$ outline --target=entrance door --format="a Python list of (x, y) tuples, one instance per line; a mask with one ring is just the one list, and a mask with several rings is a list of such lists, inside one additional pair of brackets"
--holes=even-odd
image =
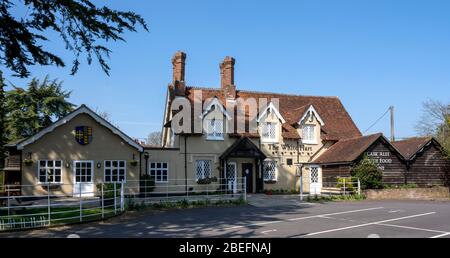
[(310, 194), (315, 194), (313, 195), (320, 194), (321, 192), (321, 186), (319, 181), (319, 177), (320, 167), (318, 166), (311, 166), (310, 169)]
[(251, 163), (243, 163), (242, 166), (242, 177), (245, 177), (246, 179), (246, 192), (249, 193), (253, 193), (253, 164)]
[(74, 174), (75, 178), (74, 183), (75, 181), (73, 192), (74, 197), (83, 197), (94, 196), (93, 170), (93, 161), (74, 161)]
[(237, 175), (236, 177), (237, 171), (237, 166), (235, 162), (228, 162), (226, 166), (226, 178), (227, 186), (226, 186), (228, 190), (233, 191), (233, 193), (236, 193), (237, 191)]

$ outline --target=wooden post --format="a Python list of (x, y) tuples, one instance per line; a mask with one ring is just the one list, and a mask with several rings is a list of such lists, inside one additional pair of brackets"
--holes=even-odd
[(395, 141), (394, 130), (394, 106), (390, 106), (390, 125), (391, 135), (390, 139), (392, 143), (393, 142)]
[(47, 182), (47, 187), (48, 203), (48, 225), (51, 225), (51, 208), (50, 193), (49, 182)]
[(102, 214), (102, 218), (104, 218), (104, 183), (102, 183), (101, 186), (101, 206)]

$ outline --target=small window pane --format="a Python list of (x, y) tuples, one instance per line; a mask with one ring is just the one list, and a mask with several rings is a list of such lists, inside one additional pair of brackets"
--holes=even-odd
[(61, 161), (55, 161), (55, 167), (61, 167)]
[(41, 160), (40, 162), (40, 166), (43, 167), (47, 166), (46, 165), (46, 161), (45, 160)]
[(111, 165), (111, 161), (105, 161), (105, 167), (110, 167)]
[(119, 164), (120, 167), (125, 167), (125, 162), (124, 161), (120, 161)]

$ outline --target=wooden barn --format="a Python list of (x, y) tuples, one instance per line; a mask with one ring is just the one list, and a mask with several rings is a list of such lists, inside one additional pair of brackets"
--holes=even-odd
[(434, 139), (430, 137), (423, 137), (421, 138), (412, 138), (401, 141), (396, 141), (392, 143), (400, 152), (406, 161), (406, 165), (407, 175), (405, 179), (406, 183), (414, 183), (421, 186), (440, 185), (449, 185), (450, 169), (450, 160), (446, 159), (441, 145)]
[(405, 183), (405, 177), (407, 172), (406, 167), (406, 161), (400, 153), (381, 133), (347, 139), (341, 140), (333, 145), (323, 154), (313, 161), (320, 165), (322, 169), (323, 182), (333, 182), (337, 176), (350, 176), (351, 167), (356, 164), (366, 155), (375, 162), (383, 173), (383, 183), (390, 184), (401, 184)]

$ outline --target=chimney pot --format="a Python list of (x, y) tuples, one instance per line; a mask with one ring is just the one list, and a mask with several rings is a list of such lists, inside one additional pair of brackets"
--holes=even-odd
[(231, 99), (235, 99), (236, 95), (236, 87), (234, 84), (234, 69), (235, 59), (232, 57), (226, 56), (223, 61), (220, 65), (221, 81), (221, 88), (224, 93), (225, 97), (226, 98)]
[(173, 71), (173, 83), (175, 90), (175, 94), (177, 95), (181, 95), (181, 96), (185, 95), (185, 65), (186, 55), (185, 53), (181, 51), (177, 51), (174, 55), (172, 59)]

